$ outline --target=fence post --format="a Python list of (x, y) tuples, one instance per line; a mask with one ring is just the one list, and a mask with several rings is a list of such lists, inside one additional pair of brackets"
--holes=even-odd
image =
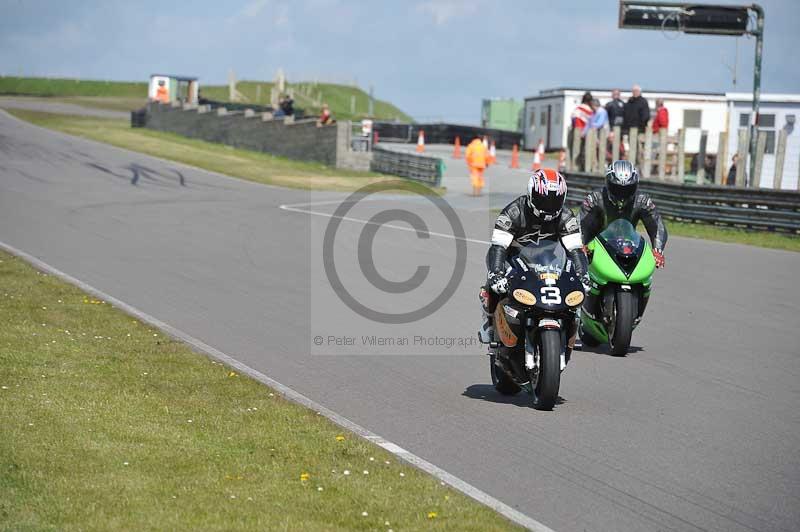
[(696, 184), (700, 185), (704, 184), (705, 178), (705, 162), (707, 147), (708, 132), (702, 129), (699, 150), (697, 157), (698, 161), (696, 179)]
[(787, 138), (787, 131), (783, 129), (779, 132), (776, 146), (775, 163), (775, 172), (773, 180), (773, 187), (776, 191), (781, 189), (784, 164)]
[(571, 157), (571, 168), (574, 172), (574, 170), (578, 169), (577, 164), (578, 157), (580, 153), (581, 147), (581, 132), (579, 128), (573, 128), (572, 137), (571, 150), (572, 148)]
[(727, 132), (720, 132), (719, 136), (716, 162), (715, 167), (715, 183), (719, 185), (725, 185), (727, 176), (726, 170), (728, 136)]
[(677, 159), (676, 163), (677, 169), (677, 181), (680, 185), (684, 183), (685, 171), (685, 138), (686, 132), (685, 128), (681, 128), (679, 131), (677, 151)]
[(620, 155), (620, 146), (622, 134), (621, 126), (614, 126), (613, 130), (612, 149), (612, 162), (618, 160)]
[(608, 129), (604, 127), (605, 128), (600, 129), (600, 132), (598, 144), (598, 154), (597, 167), (598, 171), (602, 173), (606, 165), (607, 151), (608, 133), (609, 133)]
[(643, 155), (643, 178), (650, 178), (652, 171), (652, 126), (651, 128), (652, 121), (648, 121), (645, 132), (645, 137)]
[(747, 179), (746, 177), (747, 155), (749, 147), (749, 130), (746, 128), (739, 128), (737, 152), (738, 156), (736, 174), (736, 186), (745, 186)]
[(638, 128), (630, 128), (629, 133), (629, 142), (630, 148), (628, 154), (627, 159), (635, 165), (636, 165), (638, 146)]
[(594, 170), (594, 163), (596, 151), (596, 129), (589, 129), (585, 137), (585, 144), (584, 166), (583, 170), (587, 173), (592, 173)]
[(662, 127), (659, 131), (659, 145), (658, 168), (658, 176), (660, 180), (664, 180), (666, 176), (666, 168), (667, 146), (667, 129)]
[(760, 187), (761, 179), (761, 175), (763, 160), (766, 144), (766, 131), (758, 131), (755, 159), (754, 175), (751, 180), (750, 187), (752, 188), (756, 188)]

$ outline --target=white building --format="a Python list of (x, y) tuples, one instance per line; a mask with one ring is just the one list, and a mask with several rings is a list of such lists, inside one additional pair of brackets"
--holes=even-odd
[[(655, 100), (662, 97), (669, 112), (669, 121), (668, 134), (674, 135), (682, 128), (686, 127), (686, 153), (695, 153), (699, 150), (701, 131), (708, 130), (707, 153), (716, 153), (717, 149), (719, 132), (724, 129), (726, 122), (726, 99), (724, 93), (682, 93), (666, 91), (643, 91), (643, 96), (647, 99), (651, 109), (651, 115), (655, 117)], [(566, 147), (572, 112), (580, 104), (581, 98), (587, 90), (604, 105), (611, 99), (611, 90), (603, 89), (560, 88), (541, 91), (539, 96), (530, 97), (525, 99), (523, 123), (524, 146), (529, 149), (537, 145), (540, 138), (544, 140), (546, 150), (557, 150)], [(621, 91), (622, 101), (627, 101), (631, 95), (630, 91)]]
[[(781, 130), (787, 130), (787, 139), (781, 188), (786, 189), (798, 190), (798, 175), (800, 171), (800, 123), (796, 129), (795, 123), (800, 112), (800, 94), (762, 94), (759, 109), (759, 131), (767, 131), (767, 139), (761, 174), (760, 187), (772, 187), (775, 170), (775, 151), (778, 135)], [(738, 130), (749, 126), (752, 109), (752, 93), (726, 93), (728, 121), (727, 129), (730, 133), (728, 142), (726, 168), (730, 167), (730, 159), (737, 149), (738, 137)]]
[[(655, 117), (655, 101), (662, 97), (669, 114), (668, 135), (677, 135), (679, 129), (686, 128), (685, 153), (691, 154), (699, 152), (701, 132), (706, 131), (708, 135), (706, 150), (708, 154), (717, 154), (720, 132), (728, 131), (728, 140), (726, 168), (730, 166), (730, 157), (736, 150), (739, 126), (749, 124), (752, 102), (752, 93), (685, 93), (669, 91), (643, 91), (642, 95), (647, 99), (651, 109), (651, 116)], [(539, 95), (526, 98), (524, 102), (522, 122), (524, 148), (531, 149), (538, 145), (540, 139), (544, 140), (545, 148), (549, 151), (566, 147), (572, 112), (580, 104), (581, 98), (587, 90), (604, 105), (611, 99), (611, 89), (558, 88), (541, 91)], [(775, 164), (775, 145), (778, 132), (785, 128), (788, 133), (782, 187), (797, 190), (798, 174), (800, 170), (800, 132), (794, 129), (795, 118), (800, 114), (800, 94), (762, 94), (760, 109), (760, 129), (768, 132), (767, 146), (762, 167), (761, 185), (772, 187)], [(621, 91), (621, 98), (626, 102), (631, 95), (630, 91)]]

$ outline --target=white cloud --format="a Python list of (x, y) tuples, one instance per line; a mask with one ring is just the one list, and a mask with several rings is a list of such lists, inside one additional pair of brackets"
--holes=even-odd
[(458, 16), (474, 13), (477, 9), (478, 5), (477, 1), (469, 0), (429, 0), (416, 5), (416, 11), (420, 13), (426, 14), (432, 17), (436, 25), (441, 26), (450, 20)]

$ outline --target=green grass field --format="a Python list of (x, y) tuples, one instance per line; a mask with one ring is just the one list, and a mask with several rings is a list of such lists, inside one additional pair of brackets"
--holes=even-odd
[[(147, 83), (50, 78), (32, 78), (0, 76), (0, 95), (39, 96), (56, 98), (60, 100), (87, 106), (118, 110), (130, 110), (143, 106), (147, 97)], [(340, 120), (359, 119), (367, 115), (368, 107), (368, 94), (358, 87), (326, 83), (297, 82), (287, 86), (295, 92), (295, 105), (305, 110), (307, 114), (313, 116), (320, 113), (320, 103), (328, 103), (335, 118)], [(272, 82), (242, 81), (237, 84), (237, 90), (245, 97), (247, 102), (268, 105)], [(374, 118), (410, 122), (411, 118), (389, 102), (374, 100)], [(228, 101), (228, 86), (204, 86), (201, 79), (200, 89), (203, 96), (213, 100)], [(355, 112), (351, 112), (351, 97), (355, 97)], [(259, 85), (261, 89), (259, 99)]]
[(503, 518), (370, 443), (342, 430), (321, 416), (284, 399), (269, 388), (199, 354), (145, 324), (4, 252), (0, 252), (0, 416), (0, 531), (65, 530), (419, 530), (506, 530), (515, 528)]

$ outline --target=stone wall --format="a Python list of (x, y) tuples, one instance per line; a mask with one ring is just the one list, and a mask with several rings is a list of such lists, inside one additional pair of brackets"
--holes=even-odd
[(229, 112), (224, 108), (213, 110), (206, 106), (178, 106), (149, 103), (147, 109), (146, 127), (156, 130), (170, 132), (189, 137), (272, 154), (297, 160), (318, 162), (339, 168), (368, 169), (370, 155), (350, 151), (350, 122), (342, 122), (327, 126), (318, 127), (315, 119), (295, 121), (284, 119), (272, 119), (270, 113), (255, 113), (248, 111)]

